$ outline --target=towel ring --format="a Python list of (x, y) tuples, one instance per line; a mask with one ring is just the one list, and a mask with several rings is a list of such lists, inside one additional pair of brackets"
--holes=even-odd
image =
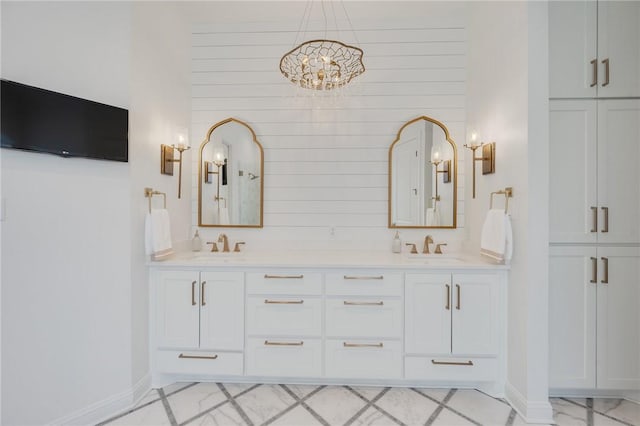
[(152, 197), (155, 195), (159, 195), (163, 196), (163, 203), (165, 210), (166, 208), (166, 193), (155, 191), (151, 188), (145, 188), (145, 195), (148, 199), (149, 205), (149, 213), (151, 213), (152, 207)]
[(513, 195), (513, 188), (511, 187), (507, 187), (503, 190), (495, 191), (490, 193), (490, 209), (494, 208), (493, 207), (493, 196), (496, 195), (505, 195), (505, 208), (504, 210), (506, 214), (508, 211), (508, 204), (509, 200)]

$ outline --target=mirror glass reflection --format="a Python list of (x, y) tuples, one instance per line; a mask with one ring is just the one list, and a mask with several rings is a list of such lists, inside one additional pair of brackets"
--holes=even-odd
[(263, 150), (253, 130), (246, 123), (230, 118), (216, 124), (210, 128), (205, 139), (200, 146), (198, 186), (199, 226), (208, 227), (262, 227), (263, 219)]
[(448, 130), (441, 122), (425, 116), (411, 120), (401, 127), (389, 150), (389, 228), (456, 228), (457, 170), (457, 155), (455, 143), (450, 137)]

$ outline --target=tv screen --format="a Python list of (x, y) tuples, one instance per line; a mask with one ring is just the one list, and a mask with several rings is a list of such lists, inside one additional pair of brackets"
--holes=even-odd
[(128, 110), (2, 79), (0, 89), (0, 130), (2, 147), (49, 153), (67, 157), (81, 157), (128, 162)]

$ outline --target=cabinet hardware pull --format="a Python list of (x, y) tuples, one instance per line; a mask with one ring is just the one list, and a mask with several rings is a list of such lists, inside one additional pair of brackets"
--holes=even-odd
[(601, 283), (606, 284), (608, 284), (608, 258), (604, 257), (600, 257), (603, 262), (604, 271), (603, 274), (604, 276), (602, 280), (601, 279)]
[(210, 356), (202, 356), (184, 355), (182, 352), (178, 357), (178, 358), (183, 359), (203, 359), (214, 360), (218, 358), (218, 355)]
[(460, 310), (461, 295), (460, 294), (460, 285), (458, 284), (456, 284), (457, 295), (457, 299), (456, 310)]
[(590, 257), (590, 259), (592, 262), (592, 277), (590, 281), (590, 283), (597, 283), (597, 258), (595, 257)]
[(201, 284), (201, 304), (202, 306), (206, 306), (205, 293), (205, 289), (206, 281), (203, 281)]
[(450, 286), (449, 284), (445, 284), (446, 288), (446, 296), (447, 296), (445, 309), (448, 310), (450, 310)]
[(432, 359), (431, 362), (435, 365), (446, 365), (465, 366), (472, 366), (474, 365), (472, 361), (470, 360), (466, 362), (462, 362), (444, 361), (437, 361)]
[(264, 345), (277, 346), (302, 346), (304, 342), (303, 341), (297, 342), (273, 342), (266, 340), (264, 341)]
[(370, 347), (383, 348), (383, 344), (382, 342), (375, 344), (353, 343), (343, 342), (343, 347)]
[(384, 276), (383, 275), (377, 276), (354, 276), (344, 275), (343, 279), (348, 280), (383, 280)]
[(266, 279), (301, 279), (305, 276), (301, 274), (299, 275), (271, 275), (265, 274), (264, 277)]
[(373, 306), (383, 306), (384, 304), (384, 302), (383, 301), (373, 302), (362, 302), (348, 301), (344, 301), (343, 304), (346, 305), (354, 305)]
[(597, 81), (598, 77), (597, 76), (598, 72), (598, 68), (597, 59), (593, 59), (590, 63), (592, 65), (593, 69), (593, 77), (592, 82), (589, 87), (593, 87), (597, 85)]
[(602, 230), (600, 231), (603, 233), (608, 233), (609, 231), (609, 208), (607, 207), (601, 207), (602, 210), (604, 214), (604, 226)]
[(191, 302), (192, 306), (194, 306), (196, 305), (195, 296), (195, 286), (197, 282), (198, 281), (193, 281), (192, 283), (191, 300), (192, 298)]
[(608, 85), (609, 85), (610, 75), (610, 63), (609, 58), (606, 59), (601, 62), (605, 65), (605, 82), (601, 85), (604, 87)]
[(591, 233), (595, 233), (597, 232), (598, 224), (598, 220), (597, 207), (593, 207), (592, 205), (591, 209), (592, 213), (592, 218), (593, 222), (592, 223), (592, 227), (590, 231)]
[(265, 299), (264, 303), (267, 304), (303, 304), (305, 300), (291, 301), (273, 300)]

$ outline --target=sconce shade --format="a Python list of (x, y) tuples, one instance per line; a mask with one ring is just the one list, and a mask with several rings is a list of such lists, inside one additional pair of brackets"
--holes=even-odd
[(224, 164), (226, 155), (225, 156), (225, 151), (224, 146), (220, 140), (215, 140), (212, 145), (212, 162), (217, 166), (221, 166)]

